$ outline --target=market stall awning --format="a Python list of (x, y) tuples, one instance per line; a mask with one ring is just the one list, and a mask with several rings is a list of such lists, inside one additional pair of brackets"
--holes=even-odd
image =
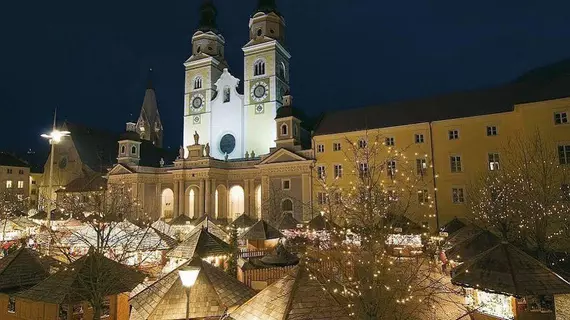
[(280, 231), (263, 220), (257, 222), (239, 237), (240, 239), (251, 240), (264, 240), (279, 239), (285, 237)]
[(230, 247), (228, 244), (205, 229), (199, 228), (196, 232), (192, 233), (188, 238), (172, 250), (167, 253), (167, 257), (173, 258), (190, 259), (197, 255), (203, 258), (210, 256), (228, 255), (231, 251)]
[(229, 276), (220, 269), (215, 267), (199, 258), (194, 258), (155, 282), (131, 298), (130, 301), (132, 308), (130, 320), (142, 320), (151, 319), (158, 320), (185, 319), (187, 302), (184, 288), (179, 276), (179, 269), (190, 266), (200, 269), (196, 282), (190, 289), (190, 319), (219, 319), (228, 310), (232, 310), (246, 301), (255, 294), (253, 290), (233, 277)]
[(313, 275), (303, 266), (297, 266), (289, 274), (265, 288), (254, 297), (229, 314), (232, 320), (248, 320), (253, 319), (276, 320), (311, 319), (329, 319), (346, 320), (350, 319), (348, 310), (327, 291), (323, 290), (324, 284), (317, 277)]
[(485, 291), (505, 294), (518, 297), (538, 295), (570, 294), (570, 283), (549, 269), (539, 261), (510, 244), (502, 242), (471, 260), (456, 268), (452, 283), (466, 287), (470, 287)]
[(56, 273), (29, 289), (21, 292), (16, 295), (17, 297), (35, 301), (57, 304), (69, 303), (70, 304), (86, 301), (93, 291), (92, 285), (96, 284), (100, 286), (98, 291), (103, 292), (108, 296), (130, 291), (145, 279), (145, 275), (131, 268), (114, 261), (90, 250), (88, 254), (75, 261), (66, 268)]

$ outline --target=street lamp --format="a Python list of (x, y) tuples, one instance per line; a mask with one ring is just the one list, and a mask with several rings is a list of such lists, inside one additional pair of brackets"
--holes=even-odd
[(183, 285), (185, 289), (187, 302), (186, 307), (186, 320), (189, 320), (190, 291), (191, 287), (195, 284), (200, 271), (200, 266), (195, 266), (189, 265), (179, 269), (179, 276)]
[(46, 225), (49, 229), (51, 221), (52, 185), (53, 181), (52, 176), (53, 178), (53, 171), (54, 153), (55, 145), (61, 141), (63, 137), (69, 136), (70, 132), (68, 131), (61, 131), (56, 129), (56, 115), (54, 112), (54, 120), (52, 130), (49, 134), (42, 134), (41, 137), (48, 139), (51, 146), (50, 157), (49, 177), (48, 190), (48, 194), (49, 198), (47, 206)]

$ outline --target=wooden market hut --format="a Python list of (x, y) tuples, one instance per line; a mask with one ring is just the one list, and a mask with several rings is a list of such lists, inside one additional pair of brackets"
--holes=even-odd
[(303, 225), (299, 221), (294, 218), (291, 212), (286, 212), (278, 223), (277, 225), (277, 229), (282, 230), (295, 230), (299, 229), (299, 225)]
[(448, 237), (454, 234), (461, 229), (467, 226), (468, 224), (457, 217), (453, 217), (455, 218), (453, 219), (442, 226), (439, 231), (443, 233), (447, 234)]
[(568, 301), (570, 290), (570, 283), (549, 269), (540, 262), (509, 243), (501, 242), (473, 259), (456, 268), (452, 280), (453, 284), (466, 288), (466, 297), (469, 307), (473, 310), (475, 319), (511, 319), (520, 320), (525, 319), (551, 320), (556, 319), (557, 309), (562, 309), (562, 304)]
[(244, 213), (243, 213), (234, 220), (230, 225), (235, 227), (238, 229), (238, 233), (242, 233), (243, 232), (252, 226), (257, 222), (248, 215)]
[[(195, 283), (189, 290), (190, 307), (189, 314), (189, 319), (219, 319), (224, 315), (254, 296), (255, 291), (245, 285), (216, 267), (198, 257), (194, 258), (179, 267), (191, 266), (200, 270)], [(149, 319), (158, 320), (185, 319), (186, 315), (187, 299), (184, 288), (180, 279), (178, 269), (175, 269), (146, 288), (131, 298), (130, 303), (132, 307), (130, 320), (145, 320)]]
[(486, 230), (482, 231), (476, 235), (456, 244), (452, 247), (446, 250), (445, 249), (445, 254), (450, 263), (452, 268), (475, 257), (502, 242), (498, 237), (491, 232)]
[(280, 239), (284, 237), (284, 235), (280, 231), (263, 220), (260, 220), (257, 222), (246, 231), (239, 236), (239, 239), (245, 240), (246, 244), (247, 250), (264, 250), (271, 249), (276, 247)]
[(196, 232), (192, 233), (188, 238), (166, 254), (170, 260), (165, 269), (165, 272), (169, 272), (195, 256), (197, 256), (217, 266), (223, 266), (227, 258), (231, 253), (231, 248), (228, 243), (219, 238), (204, 228), (199, 228)]
[(327, 291), (323, 289), (325, 284), (316, 277), (311, 275), (309, 271), (303, 266), (297, 266), (290, 271), (287, 275), (267, 287), (234, 311), (230, 313), (231, 319), (238, 320), (248, 320), (253, 319), (276, 320), (311, 319), (325, 319), (348, 320), (353, 318), (349, 317), (349, 311), (331, 294)]
[(194, 233), (201, 229), (205, 229), (212, 234), (226, 242), (228, 242), (230, 237), (228, 233), (222, 228), (222, 225), (218, 224), (215, 220), (211, 219), (208, 215), (206, 215), (194, 221), (193, 220), (194, 230), (190, 231), (189, 236)]
[(385, 246), (388, 253), (397, 256), (415, 256), (423, 252), (422, 234), (426, 231), (422, 226), (403, 215), (387, 215), (383, 222), (384, 228), (388, 229), (388, 235), (385, 242)]
[[(102, 316), (107, 314), (110, 320), (127, 320), (129, 317), (128, 292), (144, 280), (145, 275), (131, 268), (114, 261), (90, 250), (88, 254), (75, 261), (66, 268), (61, 270), (30, 288), (16, 294), (15, 319), (71, 319), (82, 318), (89, 319), (93, 317), (93, 311), (85, 297), (89, 297), (92, 291), (90, 284), (97, 283), (105, 288), (100, 289), (107, 294)], [(98, 269), (102, 272), (93, 272)]]
[(322, 231), (326, 230), (329, 231), (337, 229), (335, 230), (339, 230), (342, 228), (332, 221), (326, 218), (321, 214), (316, 215), (313, 219), (308, 222), (307, 229), (308, 229), (312, 231)]
[(473, 224), (470, 224), (460, 229), (448, 237), (445, 241), (442, 247), (445, 250), (449, 249), (460, 243), (473, 237), (483, 232), (484, 230), (478, 226)]

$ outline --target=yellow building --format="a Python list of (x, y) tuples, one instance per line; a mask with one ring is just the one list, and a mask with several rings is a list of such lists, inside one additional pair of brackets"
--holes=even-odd
[[(570, 77), (563, 75), (546, 79), (529, 76), (523, 77), (510, 84), (490, 89), (454, 94), (375, 107), (339, 111), (325, 115), (316, 129), (313, 138), (313, 147), (316, 158), (316, 167), (323, 166), (329, 173), (325, 179), (334, 178), (341, 165), (345, 170), (339, 184), (347, 187), (352, 180), (346, 169), (352, 166), (345, 152), (347, 140), (356, 143), (365, 138), (369, 140), (379, 137), (382, 142), (403, 151), (411, 161), (425, 158), (434, 168), (428, 168), (426, 176), (430, 182), (426, 189), (434, 203), (433, 212), (437, 218), (438, 226), (448, 222), (455, 216), (464, 217), (469, 213), (465, 203), (469, 195), (468, 184), (489, 170), (500, 170), (501, 159), (507, 156), (504, 152), (508, 142), (515, 139), (530, 139), (539, 132), (542, 138), (559, 157), (558, 162), (562, 165), (570, 164), (570, 125), (568, 121), (570, 110)], [(416, 219), (423, 219), (431, 214), (431, 208), (423, 207)], [(568, 190), (567, 182), (561, 181), (561, 190)], [(312, 198), (318, 202), (321, 190)], [(398, 162), (397, 167), (404, 165)]]
[(2, 152), (0, 154), (0, 192), (10, 197), (13, 196), (22, 201), (28, 198), (30, 184), (30, 170), (29, 166), (26, 162), (11, 154)]

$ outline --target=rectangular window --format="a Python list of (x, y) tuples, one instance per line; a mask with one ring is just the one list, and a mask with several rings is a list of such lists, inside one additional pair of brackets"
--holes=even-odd
[(448, 135), (449, 136), (449, 140), (454, 140), (459, 139), (459, 135), (458, 130), (449, 130)]
[(34, 180), (32, 180), (31, 183), (32, 185), (36, 185), (36, 181)]
[(324, 180), (326, 176), (325, 166), (321, 165), (319, 166), (317, 166), (317, 175), (318, 179)]
[(570, 145), (564, 145), (562, 146), (558, 146), (559, 159), (559, 163), (562, 164), (570, 164)]
[(387, 173), (389, 177), (394, 177), (396, 173), (396, 161), (394, 160), (391, 160), (387, 161)]
[(18, 181), (17, 184), (17, 188), (21, 189), (24, 188), (24, 181)]
[(415, 134), (415, 143), (424, 143), (424, 135), (422, 134)]
[(499, 154), (497, 153), (489, 153), (488, 156), (488, 164), (489, 170), (494, 171), (499, 169)]
[(461, 156), (451, 156), (450, 158), (451, 172), (455, 173), (460, 172), (462, 172)]
[(487, 126), (487, 136), (497, 136), (497, 127), (495, 126)]
[(19, 174), (24, 174), (24, 170), (20, 169), (19, 172)]
[(368, 175), (368, 164), (364, 162), (360, 163), (359, 164), (359, 172), (361, 177)]
[(563, 184), (561, 185), (562, 199), (565, 201), (570, 201), (570, 184)]
[(422, 159), (416, 159), (416, 167), (417, 175), (424, 176), (427, 172), (427, 166), (426, 159), (420, 158)]
[(554, 119), (555, 125), (567, 124), (568, 122), (568, 117), (567, 112), (555, 112), (554, 115)]
[(428, 203), (429, 199), (428, 190), (426, 189), (422, 189), (424, 190), (418, 190), (418, 203), (423, 204)]
[(318, 192), (317, 195), (317, 203), (320, 205), (324, 205), (328, 202), (327, 195), (325, 192)]
[(359, 148), (361, 148), (362, 149), (367, 147), (367, 141), (364, 139), (360, 139), (358, 143)]
[(289, 179), (285, 179), (283, 180), (282, 181), (282, 190), (290, 190), (291, 186), (291, 181)]
[(385, 138), (385, 145), (388, 146), (393, 146), (395, 145), (395, 141), (394, 137), (389, 137)]
[(12, 174), (12, 169), (7, 169), (7, 174)]
[(458, 204), (464, 203), (464, 189), (462, 188), (452, 188), (452, 199), (453, 203)]
[(6, 183), (6, 188), (12, 188), (12, 181), (11, 180), (7, 180)]
[(343, 172), (343, 168), (341, 164), (335, 164), (334, 167), (334, 177), (337, 178), (342, 178)]
[(333, 144), (333, 151), (340, 151), (341, 149), (341, 144), (340, 142), (336, 142), (334, 143)]
[(323, 153), (325, 149), (324, 144), (318, 144), (317, 147), (317, 153)]

